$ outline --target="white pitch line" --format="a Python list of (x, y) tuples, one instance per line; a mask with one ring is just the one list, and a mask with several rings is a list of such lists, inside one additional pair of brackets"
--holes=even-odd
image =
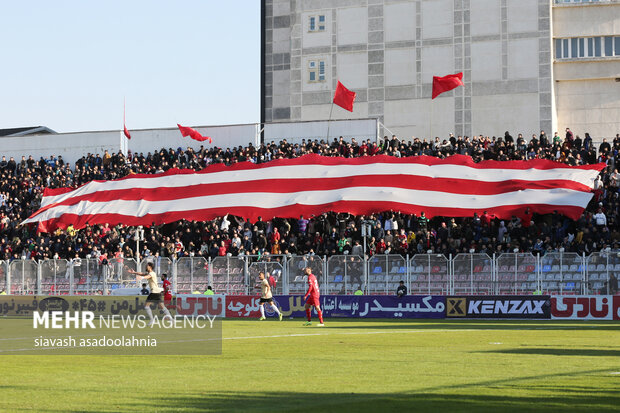
[[(236, 337), (209, 338), (205, 339), (180, 340), (164, 341), (159, 342), (163, 344), (178, 343), (199, 342), (226, 340), (237, 340), (260, 339), (282, 338), (297, 337), (319, 336), (338, 335), (360, 335), (383, 334), (401, 334), (412, 333), (435, 332), (469, 331), (486, 331), (482, 329), (457, 329), (429, 330), (424, 330), (377, 331), (349, 332), (340, 332), (308, 333), (283, 334), (277, 335), (256, 336)], [(29, 348), (14, 349), (0, 350), (0, 352), (25, 351), (62, 349), (79, 348), (76, 346), (73, 347), (51, 347)]]

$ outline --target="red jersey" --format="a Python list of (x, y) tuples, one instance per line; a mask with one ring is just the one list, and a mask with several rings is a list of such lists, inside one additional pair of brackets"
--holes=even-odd
[(164, 298), (166, 299), (170, 299), (172, 298), (171, 289), (171, 282), (167, 279), (163, 281)]
[(309, 274), (308, 277), (308, 290), (304, 297), (307, 297), (309, 296), (317, 299), (320, 297), (320, 293), (317, 279), (316, 278), (313, 274)]

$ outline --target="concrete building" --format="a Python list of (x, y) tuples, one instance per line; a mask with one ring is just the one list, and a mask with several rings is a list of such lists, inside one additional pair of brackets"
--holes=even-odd
[(611, 138), (620, 132), (620, 1), (574, 1), (563, 0), (555, 3), (552, 12), (552, 21), (554, 41), (554, 63), (553, 67), (555, 104), (557, 116), (557, 127), (562, 130), (567, 127), (578, 133), (589, 132), (594, 139)]
[[(262, 0), (262, 122), (321, 120), (329, 118), (331, 102), (337, 79), (358, 94), (353, 114), (335, 106), (332, 119), (377, 118), (390, 131), (402, 137), (446, 136), (452, 132), (458, 135), (502, 135), (507, 130), (527, 136), (544, 130), (549, 134), (569, 126), (578, 135), (589, 131), (594, 139), (613, 136), (620, 131), (620, 69), (620, 2), (616, 0), (585, 1), (537, 0)], [(463, 72), (465, 85), (430, 101), (432, 76)]]

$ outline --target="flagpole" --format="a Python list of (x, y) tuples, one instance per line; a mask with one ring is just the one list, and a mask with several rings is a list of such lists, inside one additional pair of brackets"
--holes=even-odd
[(124, 155), (127, 156), (128, 156), (128, 140), (126, 136), (124, 136), (124, 131), (124, 130), (126, 126), (125, 121), (126, 121), (125, 116), (125, 98), (124, 96), (123, 103), (123, 132), (121, 135), (122, 139), (124, 137), (125, 139), (123, 142), (123, 148), (122, 150)]
[(432, 133), (433, 125), (432, 127), (433, 109), (433, 99), (431, 99), (430, 108), (430, 124), (429, 126), (430, 130), (429, 135), (430, 133), (430, 142), (433, 142), (434, 138)]
[(330, 123), (332, 115), (333, 107), (334, 104), (332, 100), (328, 122), (327, 131), (326, 142), (329, 146), (329, 139)]

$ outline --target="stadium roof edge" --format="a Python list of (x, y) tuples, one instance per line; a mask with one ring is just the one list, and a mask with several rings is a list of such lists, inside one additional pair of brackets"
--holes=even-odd
[[(47, 134), (51, 133), (57, 135), (70, 135), (84, 133), (104, 133), (115, 132), (122, 133), (122, 128), (117, 129), (97, 130), (72, 131), (70, 132), (56, 132), (44, 126), (39, 127), (25, 128), (13, 128), (16, 129), (32, 129), (33, 131), (26, 134)], [(228, 124), (212, 125), (185, 125), (194, 128), (215, 128), (239, 126), (258, 125), (262, 124), (258, 122), (251, 122), (247, 123)], [(145, 128), (141, 129), (135, 128), (128, 128), (129, 132), (167, 130), (173, 130), (178, 129), (175, 125), (174, 127)], [(324, 122), (328, 120), (294, 120), (296, 121), (268, 122), (265, 124), (307, 123), (320, 122)], [(362, 118), (344, 119), (331, 119), (331, 122), (350, 121), (377, 120), (373, 117), (360, 117)], [(17, 134), (8, 135), (4, 135), (2, 131), (11, 130), (13, 129), (0, 129), (0, 137), (7, 137), (22, 136)], [(42, 128), (39, 132), (38, 128)]]
[(32, 126), (30, 127), (24, 127), (10, 128), (0, 129), (0, 137), (13, 137), (29, 135), (38, 134), (58, 134), (55, 131), (45, 126)]

